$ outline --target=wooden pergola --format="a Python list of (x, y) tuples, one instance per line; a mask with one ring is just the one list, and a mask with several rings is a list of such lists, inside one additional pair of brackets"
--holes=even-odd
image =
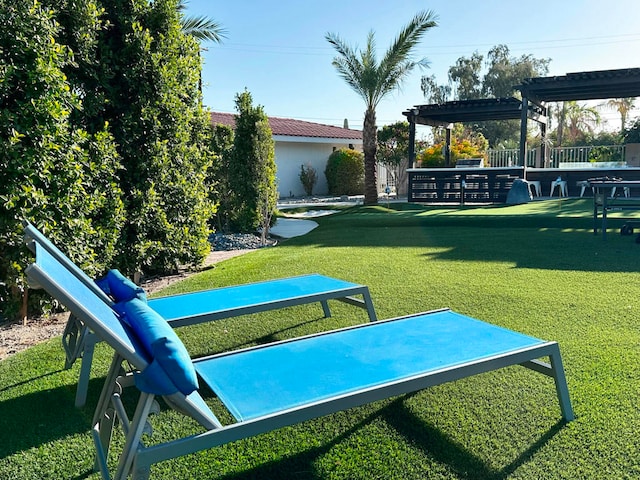
[[(636, 97), (640, 96), (640, 68), (623, 69), (572, 73), (562, 76), (529, 78), (524, 80), (521, 85), (514, 87), (522, 93), (522, 100), (513, 97), (445, 102), (440, 104), (417, 105), (403, 113), (410, 124), (409, 165), (415, 165), (415, 132), (416, 124), (445, 127), (447, 129), (445, 155), (446, 166), (450, 164), (450, 152), (451, 130), (454, 123), (478, 121), (521, 119), (519, 158), (522, 164), (525, 157), (527, 147), (526, 136), (528, 119), (534, 120), (540, 125), (543, 141), (546, 136), (547, 114), (546, 102)], [(546, 157), (544, 140), (542, 146), (542, 158)]]
[[(537, 77), (525, 79), (522, 84), (516, 87), (522, 94), (522, 107), (523, 111), (531, 105), (535, 105), (542, 109), (546, 115), (546, 102), (553, 102), (636, 97), (640, 96), (640, 68), (622, 69), (571, 73), (563, 76), (547, 77)], [(520, 159), (525, 158), (527, 146), (526, 138), (527, 118), (523, 115), (521, 119), (520, 148)], [(546, 131), (543, 127), (542, 133), (543, 140), (542, 145), (543, 151), (542, 158), (546, 158), (544, 150)]]
[[(403, 113), (407, 118), (410, 125), (409, 148), (409, 165), (415, 165), (415, 130), (417, 124), (446, 128), (445, 161), (446, 166), (450, 165), (451, 131), (455, 123), (496, 120), (512, 120), (521, 119), (523, 115), (523, 103), (515, 97), (503, 97), (505, 98), (480, 99), (445, 102), (441, 104), (435, 104), (417, 105)], [(546, 109), (531, 101), (527, 106), (525, 112), (526, 118), (537, 121), (543, 129), (546, 124), (546, 119), (543, 113)]]

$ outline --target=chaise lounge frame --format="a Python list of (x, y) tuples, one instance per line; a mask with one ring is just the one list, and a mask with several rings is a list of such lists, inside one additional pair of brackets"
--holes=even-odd
[[(235, 419), (233, 423), (224, 426), (215, 416), (197, 390), (188, 395), (177, 393), (164, 397), (169, 406), (195, 419), (205, 428), (202, 433), (150, 446), (142, 444), (142, 437), (149, 429), (148, 419), (158, 408), (154, 394), (141, 392), (134, 415), (130, 420), (121, 400), (125, 388), (133, 386), (132, 372), (144, 372), (148, 363), (114, 311), (46, 251), (36, 246), (36, 261), (25, 270), (31, 284), (42, 288), (65, 305), (78, 318), (114, 348), (115, 352), (92, 423), (97, 465), (104, 479), (111, 478), (107, 463), (111, 435), (115, 422), (118, 418), (126, 438), (113, 479), (148, 479), (153, 464), (386, 398), (425, 389), (432, 386), (513, 365), (520, 365), (553, 378), (562, 415), (566, 422), (574, 418), (558, 343), (533, 338), (462, 315), (446, 309), (360, 325), (194, 360), (193, 364), (200, 377), (207, 383)], [(123, 364), (131, 369), (126, 375), (120, 374)], [(306, 393), (318, 387), (326, 389), (321, 393)], [(283, 387), (291, 387), (291, 399), (286, 395)], [(541, 361), (543, 357), (549, 357), (549, 363)], [(284, 376), (282, 368), (291, 368)]]
[[(148, 304), (166, 319), (173, 328), (186, 326), (244, 315), (264, 312), (289, 307), (320, 302), (325, 319), (332, 316), (328, 300), (337, 300), (366, 310), (370, 321), (377, 321), (375, 309), (367, 286), (318, 274), (310, 274), (232, 286), (150, 299)], [(77, 359), (81, 358), (81, 364), (75, 402), (76, 407), (82, 407), (86, 402), (90, 373), (95, 346), (101, 339), (76, 316), (71, 314), (63, 332), (62, 341), (66, 357), (65, 368), (70, 368)], [(108, 305), (113, 305), (112, 299), (104, 293), (90, 277), (75, 264), (33, 225), (23, 221), (25, 243), (34, 252), (36, 244), (47, 251), (75, 276)]]

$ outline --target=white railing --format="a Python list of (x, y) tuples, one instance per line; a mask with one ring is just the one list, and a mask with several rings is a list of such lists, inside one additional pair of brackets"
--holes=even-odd
[[(487, 165), (493, 167), (505, 167), (518, 166), (520, 165), (519, 158), (519, 149), (502, 149), (498, 150), (487, 150)], [(535, 166), (536, 150), (527, 150), (527, 166)]]
[(562, 167), (570, 168), (572, 164), (579, 164), (596, 167), (600, 164), (607, 164), (607, 166), (620, 166), (624, 165), (625, 159), (625, 145), (610, 145), (606, 146), (561, 147), (550, 149), (549, 160), (549, 167), (554, 168)]
[[(600, 167), (625, 166), (625, 145), (608, 145), (604, 146), (558, 147), (549, 149), (547, 165), (536, 161), (539, 154), (540, 149), (532, 149), (527, 151), (527, 167), (559, 168)], [(501, 150), (487, 150), (488, 165), (494, 167), (506, 167), (519, 165), (519, 149), (505, 149)]]

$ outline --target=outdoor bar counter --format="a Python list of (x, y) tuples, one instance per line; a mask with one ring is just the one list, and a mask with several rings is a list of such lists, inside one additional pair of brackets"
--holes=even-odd
[[(584, 183), (595, 178), (619, 178), (625, 181), (640, 181), (640, 167), (604, 168), (539, 168), (509, 167), (465, 167), (463, 168), (408, 168), (408, 201), (414, 203), (504, 203), (515, 179), (524, 179), (530, 182), (539, 182), (542, 196), (550, 196), (552, 183), (559, 177), (566, 182), (568, 196), (592, 196), (591, 188), (583, 189)], [(631, 193), (632, 196), (640, 196), (640, 189)], [(559, 195), (559, 189), (555, 189), (555, 195)]]

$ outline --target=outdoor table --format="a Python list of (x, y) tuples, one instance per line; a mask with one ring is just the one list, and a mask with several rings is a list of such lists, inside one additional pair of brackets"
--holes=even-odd
[(594, 235), (596, 235), (598, 230), (598, 216), (599, 214), (598, 201), (601, 196), (602, 202), (601, 208), (602, 212), (601, 226), (603, 239), (606, 239), (607, 223), (607, 211), (640, 210), (640, 202), (620, 204), (607, 203), (614, 189), (635, 188), (640, 188), (640, 181), (636, 180), (632, 181), (618, 180), (589, 180), (589, 185), (594, 191), (593, 210), (594, 228), (593, 226)]

